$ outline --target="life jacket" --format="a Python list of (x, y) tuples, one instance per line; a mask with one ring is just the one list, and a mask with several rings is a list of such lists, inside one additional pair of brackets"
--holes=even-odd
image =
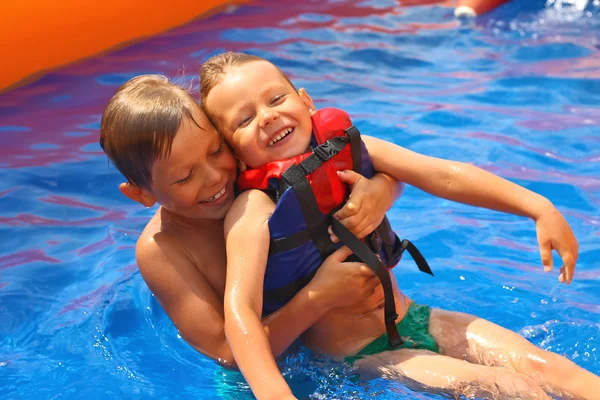
[[(289, 159), (270, 162), (260, 167), (242, 172), (237, 180), (238, 190), (259, 189), (265, 191), (277, 204), (268, 222), (271, 240), (264, 282), (263, 315), (268, 315), (283, 306), (310, 281), (324, 260), (343, 244), (347, 246), (355, 253), (349, 260), (364, 262), (375, 271), (382, 283), (385, 295), (384, 313), (390, 342), (394, 347), (402, 343), (394, 323), (397, 318), (392, 286), (388, 270), (399, 262), (404, 250), (408, 250), (422, 272), (433, 274), (426, 261), (413, 244), (407, 240), (400, 241), (390, 226), (387, 216), (374, 232), (361, 241), (330, 215), (345, 205), (350, 190), (337, 176), (338, 171), (353, 170), (367, 178), (373, 177), (375, 171), (358, 129), (353, 126), (347, 113), (338, 109), (328, 108), (316, 112), (312, 118), (313, 132), (312, 151)], [(332, 243), (327, 230), (330, 225), (340, 241), (339, 245)]]

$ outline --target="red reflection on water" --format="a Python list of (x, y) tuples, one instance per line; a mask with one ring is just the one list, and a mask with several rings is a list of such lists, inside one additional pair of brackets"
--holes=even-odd
[(48, 203), (57, 204), (71, 207), (75, 207), (88, 209), (96, 211), (106, 211), (110, 209), (102, 206), (85, 203), (75, 199), (62, 196), (51, 195), (44, 198), (41, 198), (40, 201)]
[[(99, 287), (91, 292), (80, 296), (70, 300), (56, 315), (59, 316), (69, 312), (78, 310), (84, 308), (94, 309), (100, 303), (104, 300), (110, 300), (106, 298), (108, 293), (114, 288), (117, 281), (122, 281), (126, 280), (137, 271), (137, 264), (131, 264), (121, 268), (117, 269), (123, 273), (112, 282), (103, 284)], [(65, 326), (79, 322), (77, 321), (70, 321), (63, 324)]]
[(521, 243), (510, 240), (503, 238), (496, 237), (488, 242), (493, 245), (497, 245), (509, 248), (513, 250), (528, 252), (534, 252), (538, 251), (538, 246), (527, 246)]
[(18, 252), (4, 256), (0, 256), (0, 269), (6, 269), (34, 262), (56, 263), (60, 263), (62, 261), (55, 258), (47, 256), (43, 250), (39, 249), (30, 249)]
[[(583, 310), (592, 312), (598, 314), (600, 314), (600, 305), (596, 304), (583, 303), (579, 302), (567, 301), (566, 303), (571, 306), (579, 308)], [(584, 322), (588, 322), (590, 321), (586, 321)]]
[(105, 248), (115, 243), (113, 236), (109, 232), (107, 237), (99, 241), (77, 250), (76, 253), (78, 255), (85, 255)]
[[(4, 224), (10, 226), (41, 225), (46, 226), (77, 226), (96, 225), (97, 222), (108, 221), (120, 221), (126, 218), (130, 221), (134, 221), (134, 219), (129, 218), (126, 212), (117, 210), (113, 211), (107, 211), (104, 215), (97, 217), (87, 218), (79, 220), (71, 221), (47, 218), (31, 214), (19, 214), (13, 217), (0, 217), (0, 224)], [(147, 218), (142, 220), (147, 221)]]
[(88, 305), (92, 307), (99, 302), (100, 302), (105, 293), (112, 287), (112, 284), (104, 284), (89, 294), (78, 297), (68, 302), (57, 314), (59, 316), (66, 313), (70, 311), (76, 310), (84, 306)]
[(458, 224), (475, 227), (481, 227), (485, 225), (478, 220), (473, 218), (459, 217), (455, 216), (454, 218), (453, 216), (454, 221)]
[(574, 163), (586, 163), (600, 161), (600, 155), (592, 155), (580, 158), (573, 158), (565, 157), (552, 150), (529, 145), (523, 141), (516, 138), (503, 135), (483, 132), (471, 132), (467, 133), (467, 137), (482, 139), (504, 144), (509, 145), (513, 148), (522, 148), (534, 153), (555, 159), (563, 162)]
[(14, 187), (0, 192), (0, 197), (4, 197), (6, 195), (19, 189), (18, 187)]
[(574, 175), (556, 171), (545, 171), (537, 170), (519, 165), (504, 163), (507, 167), (502, 167), (495, 165), (484, 165), (480, 167), (503, 177), (540, 182), (557, 183), (563, 183), (575, 186), (585, 190), (600, 190), (600, 179), (596, 178)]
[[(543, 271), (541, 264), (537, 265), (525, 264), (521, 262), (518, 262), (507, 259), (477, 257), (465, 256), (464, 258), (470, 260), (474, 262), (479, 263), (486, 265), (499, 265), (505, 267), (511, 268), (518, 271), (531, 273), (535, 273)], [(508, 277), (511, 275), (505, 275)], [(514, 279), (514, 276), (511, 278)]]

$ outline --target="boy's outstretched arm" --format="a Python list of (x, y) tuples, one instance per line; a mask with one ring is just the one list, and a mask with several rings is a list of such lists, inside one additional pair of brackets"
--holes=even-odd
[(461, 162), (445, 160), (421, 155), (386, 141), (362, 135), (376, 170), (390, 175), (396, 179), (419, 188), (433, 195), (459, 202), (531, 218), (536, 222), (537, 235), (543, 266), (548, 273), (552, 268), (552, 250), (557, 250), (563, 261), (559, 280), (571, 283), (578, 254), (578, 243), (565, 219), (548, 199), (525, 188), (475, 166)]
[(225, 218), (225, 233), (227, 253), (227, 269), (224, 306), (225, 312), (225, 333), (238, 366), (251, 388), (257, 399), (280, 399), (292, 396), (292, 392), (282, 376), (276, 364), (267, 335), (261, 321), (263, 302), (263, 284), (268, 255), (270, 239), (268, 220), (274, 208), (273, 202), (262, 192), (255, 190), (243, 192), (235, 201)]

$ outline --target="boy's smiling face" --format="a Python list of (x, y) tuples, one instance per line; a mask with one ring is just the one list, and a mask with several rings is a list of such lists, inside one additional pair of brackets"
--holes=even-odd
[(239, 66), (230, 67), (222, 76), (219, 83), (213, 87), (206, 99), (206, 107), (217, 122), (220, 129), (236, 152), (237, 156), (250, 167), (257, 167), (272, 161), (290, 158), (303, 153), (309, 149), (312, 131), (311, 111), (315, 109), (312, 101), (303, 89), (297, 93), (290, 83), (274, 65), (266, 61), (252, 61)]
[(234, 199), (234, 187), (237, 171), (237, 161), (228, 146), (203, 113), (199, 112), (194, 118), (198, 124), (186, 117), (183, 121), (174, 138), (170, 154), (166, 157), (156, 161), (152, 167), (152, 176), (151, 195), (154, 200), (179, 216), (192, 219), (220, 219), (224, 218)]

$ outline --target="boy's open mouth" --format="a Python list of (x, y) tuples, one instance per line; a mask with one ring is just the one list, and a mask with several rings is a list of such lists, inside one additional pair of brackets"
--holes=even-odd
[(284, 129), (280, 132), (268, 143), (267, 147), (271, 147), (272, 146), (286, 137), (293, 132), (295, 128), (291, 127)]
[(211, 203), (214, 202), (218, 200), (225, 195), (225, 194), (227, 190), (227, 185), (225, 185), (221, 190), (211, 197), (205, 200), (200, 201), (198, 202), (203, 204), (207, 203)]

